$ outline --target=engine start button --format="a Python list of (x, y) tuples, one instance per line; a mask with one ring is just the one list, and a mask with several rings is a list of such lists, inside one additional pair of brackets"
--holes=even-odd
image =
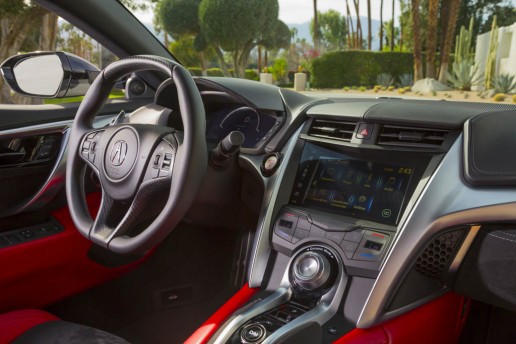
[(264, 326), (258, 323), (251, 323), (253, 324), (246, 325), (242, 330), (241, 335), (241, 339), (242, 343), (247, 344), (257, 343), (261, 342), (264, 338), (266, 333)]

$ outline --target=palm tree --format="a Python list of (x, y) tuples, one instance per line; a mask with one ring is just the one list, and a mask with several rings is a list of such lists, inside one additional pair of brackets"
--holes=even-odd
[[(348, 48), (354, 48), (356, 47), (355, 40), (355, 34), (354, 27), (352, 19), (350, 15), (350, 10), (348, 0), (346, 0), (347, 19), (348, 27)], [(351, 32), (351, 37), (350, 35)]]
[(314, 45), (315, 49), (318, 50), (319, 48), (319, 30), (318, 15), (317, 4), (317, 0), (313, 0), (314, 16), (314, 31), (313, 35)]
[(442, 46), (439, 77), (439, 82), (445, 83), (447, 79), (446, 74), (448, 70), (448, 65), (451, 49), (452, 43), (454, 39), (455, 28), (457, 23), (460, 6), (460, 0), (443, 0), (443, 7), (445, 2), (449, 2), (449, 6), (450, 10), (449, 12), (448, 23), (446, 31), (444, 35), (444, 41)]
[(393, 51), (394, 51), (394, 35), (395, 29), (394, 31), (395, 13), (395, 0), (392, 0), (392, 16), (391, 29), (390, 46), (390, 50)]
[(368, 50), (371, 50), (372, 37), (371, 22), (371, 4), (370, 0), (367, 0), (367, 11), (368, 29)]
[(379, 35), (380, 37), (380, 49), (378, 50), (382, 51), (383, 49), (383, 0), (381, 0), (380, 5), (380, 31)]
[(354, 0), (353, 2), (355, 6), (356, 16), (357, 24), (356, 33), (357, 31), (356, 47), (354, 48), (361, 49), (362, 49), (362, 45), (363, 39), (362, 33), (361, 22), (359, 12), (359, 1), (361, 0)]
[(426, 76), (429, 78), (436, 78), (436, 67), (435, 63), (437, 43), (437, 30), (438, 18), (439, 0), (429, 0), (428, 24), (427, 24), (426, 57)]
[(413, 30), (414, 48), (413, 46), (414, 54), (414, 79), (415, 81), (419, 80), (423, 78), (422, 61), (421, 43), (420, 30), (420, 21), (419, 4), (419, 0), (411, 0), (411, 6), (413, 25)]

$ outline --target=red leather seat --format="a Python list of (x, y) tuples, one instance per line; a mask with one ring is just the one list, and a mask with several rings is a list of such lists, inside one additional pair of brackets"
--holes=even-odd
[(0, 344), (14, 343), (18, 344), (31, 343), (39, 344), (54, 343), (102, 343), (127, 344), (128, 342), (123, 339), (109, 333), (89, 327), (64, 321), (49, 313), (39, 310), (21, 310), (0, 314)]
[(36, 326), (46, 322), (59, 320), (58, 318), (49, 313), (39, 310), (21, 310), (19, 311), (15, 311), (3, 314), (0, 314), (0, 343), (9, 343), (30, 329)]

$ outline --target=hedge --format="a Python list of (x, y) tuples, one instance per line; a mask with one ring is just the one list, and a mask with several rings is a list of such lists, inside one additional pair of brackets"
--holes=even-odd
[(382, 73), (389, 73), (395, 78), (405, 73), (413, 74), (413, 53), (393, 52), (348, 51), (338, 51), (325, 54), (313, 61), (312, 66), (312, 75), (311, 80), (313, 87), (320, 88), (341, 88), (345, 86), (371, 86), (376, 84), (377, 76)]
[[(245, 72), (245, 79), (254, 80), (258, 81), (259, 80), (259, 76), (257, 72), (253, 69), (246, 69)], [(207, 71), (206, 72), (207, 76), (214, 77), (222, 77), (223, 73), (221, 69), (219, 68), (210, 68), (205, 70)], [(202, 76), (202, 69), (197, 67), (188, 67), (187, 69), (195, 76)], [(232, 69), (227, 69), (231, 76), (235, 75), (234, 74), (234, 69), (230, 68)]]

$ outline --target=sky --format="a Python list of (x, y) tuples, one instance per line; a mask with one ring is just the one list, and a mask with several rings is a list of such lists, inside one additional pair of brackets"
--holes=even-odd
[[(313, 0), (278, 0), (280, 8), (279, 18), (288, 24), (303, 23), (311, 20), (313, 16)], [(346, 15), (346, 0), (318, 0), (317, 3), (319, 11), (324, 12), (330, 9), (334, 9)], [(380, 18), (380, 6), (381, 0), (371, 0), (371, 18), (379, 20)], [(388, 0), (384, 0), (383, 7), (383, 15), (384, 21), (390, 20), (392, 13), (392, 1)], [(361, 16), (367, 16), (367, 1), (361, 1), (359, 5), (359, 12)], [(400, 9), (399, 6), (399, 1), (395, 1), (395, 16), (398, 17)], [(348, 1), (352, 15), (353, 17), (355, 14), (352, 0)]]
[[(279, 18), (288, 24), (300, 24), (311, 20), (313, 16), (313, 0), (278, 0), (280, 8)], [(324, 12), (330, 9), (334, 9), (344, 14), (346, 13), (346, 4), (345, 0), (318, 0), (318, 10)], [(371, 0), (371, 18), (379, 20), (380, 18), (380, 6), (381, 0)], [(388, 0), (384, 0), (383, 7), (383, 15), (384, 21), (390, 20), (392, 13), (392, 1)], [(137, 14), (138, 18), (143, 22), (152, 23), (153, 11), (149, 11)], [(367, 16), (367, 1), (360, 1), (359, 12), (361, 16)], [(395, 1), (395, 17), (399, 17), (399, 1)], [(349, 0), (349, 3), (352, 16), (355, 15), (353, 8), (353, 0)]]

